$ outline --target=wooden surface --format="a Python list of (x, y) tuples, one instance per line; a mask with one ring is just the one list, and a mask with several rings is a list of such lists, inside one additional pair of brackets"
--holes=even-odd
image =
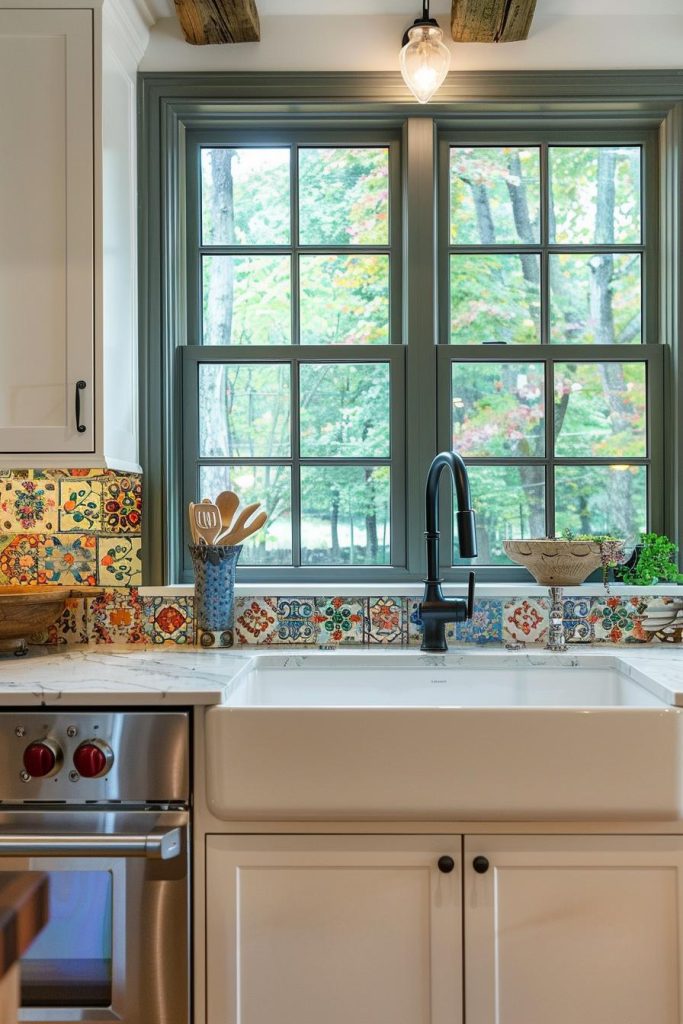
[(0, 1021), (4, 1024), (16, 1024), (18, 1017), (18, 1011), (20, 1003), (20, 969), (18, 963), (8, 971), (0, 980)]
[(511, 42), (525, 40), (528, 36), (536, 5), (536, 0), (452, 0), (451, 30), (453, 39), (458, 42)]
[(258, 42), (260, 38), (260, 26), (258, 12), (254, 0), (175, 0), (176, 11), (187, 42), (197, 45), (251, 42)]
[(0, 872), (0, 980), (10, 970), (28, 948), (48, 921), (48, 876), (40, 872)]

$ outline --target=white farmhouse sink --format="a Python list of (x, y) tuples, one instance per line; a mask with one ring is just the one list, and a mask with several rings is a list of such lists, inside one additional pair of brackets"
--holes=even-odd
[(661, 688), (641, 672), (634, 672), (617, 657), (556, 655), (378, 654), (257, 655), (234, 679), (225, 704), (207, 712), (207, 768), (209, 805), (214, 814), (226, 820), (310, 819), (491, 820), (682, 818), (683, 814), (683, 711), (660, 699)]

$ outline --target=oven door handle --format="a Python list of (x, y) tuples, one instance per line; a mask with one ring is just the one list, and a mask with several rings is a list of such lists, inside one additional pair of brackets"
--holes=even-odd
[(169, 860), (179, 856), (182, 848), (182, 831), (180, 827), (167, 828), (156, 828), (147, 834), (104, 834), (57, 834), (37, 835), (0, 833), (0, 857), (21, 856), (32, 857), (36, 856), (113, 857), (138, 857), (152, 859)]

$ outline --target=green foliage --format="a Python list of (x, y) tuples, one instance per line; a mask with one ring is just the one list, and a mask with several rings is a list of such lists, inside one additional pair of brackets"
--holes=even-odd
[(643, 586), (655, 585), (660, 582), (668, 582), (679, 583), (683, 582), (683, 575), (679, 571), (676, 562), (676, 555), (679, 547), (665, 536), (651, 532), (642, 534), (640, 541), (642, 547), (634, 568), (622, 570), (622, 579), (625, 584)]

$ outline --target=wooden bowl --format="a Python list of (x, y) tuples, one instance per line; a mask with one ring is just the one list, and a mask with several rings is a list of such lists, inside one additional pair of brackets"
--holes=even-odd
[(95, 596), (102, 591), (96, 588), (74, 587), (54, 585), (30, 586), (10, 585), (0, 587), (0, 652), (9, 652), (20, 653), (25, 652), (28, 637), (44, 630), (56, 621), (64, 610), (67, 599), (71, 597)]

